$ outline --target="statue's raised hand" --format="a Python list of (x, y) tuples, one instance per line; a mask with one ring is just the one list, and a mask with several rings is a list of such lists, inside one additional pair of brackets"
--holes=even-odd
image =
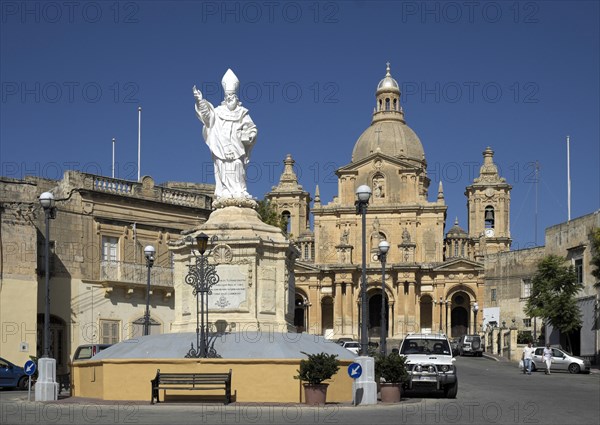
[(201, 103), (200, 102), (203, 98), (201, 91), (197, 89), (195, 85), (193, 87), (193, 93), (197, 104)]

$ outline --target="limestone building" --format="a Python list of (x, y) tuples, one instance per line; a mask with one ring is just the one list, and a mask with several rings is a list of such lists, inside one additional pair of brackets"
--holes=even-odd
[[(584, 356), (597, 363), (600, 350), (600, 289), (593, 286), (598, 282), (592, 274), (593, 268), (591, 261), (593, 255), (592, 232), (600, 227), (600, 211), (594, 212), (545, 229), (545, 246), (488, 255), (485, 259), (486, 280), (485, 291), (485, 306), (496, 311), (498, 326), (515, 326), (519, 331), (528, 333), (542, 344), (548, 342), (552, 344), (560, 345), (574, 354)], [(528, 317), (523, 310), (531, 292), (532, 278), (536, 271), (538, 261), (550, 254), (564, 257), (575, 269), (578, 281), (584, 286), (576, 296), (582, 319), (582, 328), (571, 333), (570, 338), (572, 348), (568, 346), (566, 335), (562, 335), (550, 326), (544, 326), (540, 318)]]
[[(429, 194), (430, 185), (424, 148), (418, 136), (407, 124), (400, 101), (400, 87), (392, 76), (388, 65), (385, 77), (377, 84), (372, 122), (354, 144), (350, 163), (337, 170), (338, 193), (330, 203), (322, 203), (317, 185), (312, 210), (314, 225), (311, 231), (309, 217), (310, 194), (299, 185), (290, 154), (284, 161), (285, 167), (279, 183), (267, 196), (279, 213), (288, 219), (288, 229), (302, 256), (296, 266), (296, 304), (295, 323), (298, 329), (333, 337), (359, 337), (360, 322), (361, 244), (361, 219), (355, 208), (356, 188), (366, 183), (372, 190), (366, 221), (368, 320), (369, 336), (379, 337), (382, 297), (385, 301), (388, 337), (401, 338), (408, 332), (441, 330), (450, 335), (457, 336), (480, 329), (481, 316), (476, 317), (475, 303), (481, 311), (484, 306), (484, 270), (483, 259), (486, 254), (510, 250), (510, 186), (499, 174), (490, 148), (485, 149), (479, 175), (466, 189), (468, 216), (467, 231), (463, 230), (456, 222), (446, 235), (447, 210), (441, 181), (431, 201)], [(381, 289), (381, 266), (378, 256), (378, 243), (386, 239), (391, 245), (387, 260), (385, 290)]]
[(170, 332), (174, 318), (174, 293), (172, 261), (168, 243), (181, 237), (181, 231), (196, 227), (205, 222), (210, 214), (213, 186), (185, 183), (169, 183), (159, 186), (147, 175), (139, 182), (115, 179), (68, 170), (61, 181), (30, 177), (21, 180), (5, 178), (0, 179), (0, 274), (1, 356), (22, 365), (30, 356), (41, 356), (44, 326), (45, 294), (44, 248), (45, 244), (44, 214), (38, 199), (42, 192), (51, 191), (56, 199), (57, 217), (50, 221), (50, 342), (51, 356), (57, 359), (57, 374), (66, 373), (69, 359), (78, 344), (113, 343), (141, 335), (146, 302), (147, 268), (143, 250), (146, 245), (152, 245), (156, 251), (154, 265), (151, 270), (150, 310), (151, 316), (151, 333)]

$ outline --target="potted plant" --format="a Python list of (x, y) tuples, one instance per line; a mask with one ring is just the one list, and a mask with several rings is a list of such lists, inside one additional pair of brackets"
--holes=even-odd
[(380, 383), (380, 387), (381, 401), (385, 403), (395, 402), (399, 402), (401, 398), (401, 391), (402, 383), (408, 379), (408, 374), (406, 366), (406, 357), (394, 352), (388, 355), (378, 355), (375, 360), (375, 374)]
[(296, 371), (299, 373), (295, 378), (304, 381), (305, 397), (306, 404), (312, 405), (325, 404), (327, 388), (328, 384), (323, 384), (322, 382), (329, 379), (339, 371), (339, 362), (337, 355), (324, 353), (310, 354), (303, 352), (309, 359), (300, 361), (300, 369)]

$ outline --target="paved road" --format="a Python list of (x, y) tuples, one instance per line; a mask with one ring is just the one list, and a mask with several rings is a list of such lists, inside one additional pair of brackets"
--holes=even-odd
[(442, 399), (441, 395), (407, 394), (400, 404), (355, 407), (348, 405), (328, 405), (319, 409), (300, 405), (234, 404), (227, 406), (212, 404), (169, 403), (151, 406), (146, 403), (116, 403), (69, 399), (51, 403), (26, 402), (27, 392), (0, 391), (0, 424), (17, 424), (186, 424), (402, 424), (568, 424), (597, 425), (600, 414), (600, 374), (574, 375), (563, 373), (523, 375), (514, 364), (498, 362), (483, 358), (458, 358), (459, 380), (458, 397), (454, 400)]

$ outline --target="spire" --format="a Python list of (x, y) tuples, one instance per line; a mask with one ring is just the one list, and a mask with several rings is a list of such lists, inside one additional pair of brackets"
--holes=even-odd
[(314, 201), (314, 207), (321, 206), (321, 202), (320, 195), (319, 187), (320, 186), (316, 185)]
[(438, 194), (437, 196), (438, 202), (442, 202), (444, 201), (444, 197), (443, 184), (441, 180), (440, 181), (438, 187)]
[(457, 226), (459, 225), (458, 217), (456, 215), (454, 225)]
[(498, 173), (498, 169), (496, 165), (493, 160), (494, 152), (489, 146), (483, 151), (483, 163), (480, 169), (480, 176), (474, 179), (474, 183), (489, 182), (503, 182), (506, 180), (500, 177)]
[(293, 168), (295, 162), (290, 154), (288, 154), (284, 160), (284, 169), (282, 174), (281, 174), (279, 183), (277, 186), (273, 187), (273, 191), (281, 191), (298, 190), (302, 190), (302, 186), (299, 185), (297, 176)]

